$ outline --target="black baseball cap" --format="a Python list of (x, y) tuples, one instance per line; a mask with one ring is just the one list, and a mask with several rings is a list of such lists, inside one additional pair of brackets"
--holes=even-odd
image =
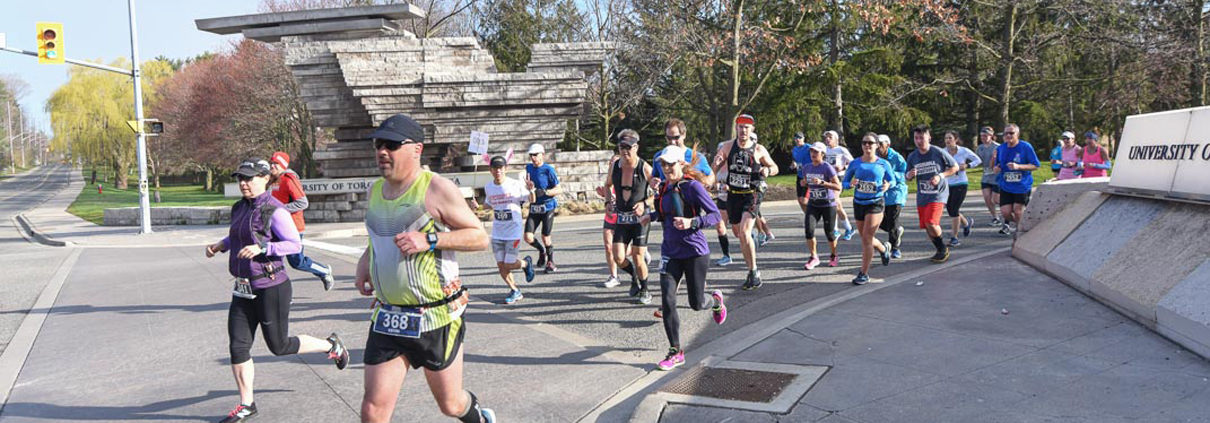
[(794, 133), (794, 138), (796, 139), (805, 139), (805, 136), (802, 131)]
[(490, 167), (495, 168), (503, 167), (507, 165), (507, 160), (500, 156), (495, 156), (490, 159)]
[(378, 138), (392, 141), (403, 142), (407, 140), (411, 140), (420, 143), (424, 143), (424, 131), (420, 124), (410, 117), (403, 114), (397, 114), (384, 121), (370, 136), (371, 139)]
[(270, 165), (268, 161), (258, 158), (251, 158), (242, 162), (235, 172), (231, 173), (233, 177), (243, 176), (247, 177), (264, 176), (270, 174)]

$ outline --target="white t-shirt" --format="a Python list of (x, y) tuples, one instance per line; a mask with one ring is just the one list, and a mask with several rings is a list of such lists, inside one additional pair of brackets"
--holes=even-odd
[[(977, 154), (968, 148), (959, 145), (957, 149), (957, 154), (952, 154), (955, 161), (960, 164), (967, 164), (969, 168), (974, 168), (983, 163)], [(964, 185), (968, 184), (968, 177), (965, 169), (960, 171), (946, 178), (948, 185), (952, 186), (957, 185)]]
[(492, 239), (503, 240), (514, 240), (521, 239), (523, 235), (523, 221), (521, 204), (529, 201), (529, 192), (521, 181), (505, 177), (502, 185), (498, 185), (493, 181), (489, 181), (485, 186), (487, 202), (493, 209)]
[(854, 158), (848, 148), (839, 145), (836, 147), (828, 148), (825, 155), (825, 163), (832, 165), (837, 169), (838, 173), (843, 174), (844, 169), (846, 169), (850, 163), (854, 161)]

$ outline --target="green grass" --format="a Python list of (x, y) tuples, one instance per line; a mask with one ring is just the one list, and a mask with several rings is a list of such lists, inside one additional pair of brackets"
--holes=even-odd
[[(137, 177), (129, 179), (130, 185), (125, 191), (114, 188), (112, 174), (107, 182), (103, 183), (103, 193), (98, 193), (96, 185), (86, 184), (77, 198), (68, 209), (68, 212), (81, 218), (97, 224), (103, 224), (103, 212), (105, 208), (139, 207), (139, 193), (137, 187)], [(236, 199), (225, 198), (221, 192), (205, 192), (201, 186), (173, 186), (160, 188), (162, 202), (154, 203), (154, 187), (149, 192), (152, 207), (231, 206)], [(86, 170), (84, 174), (87, 182), (91, 170)]]
[[(1034, 187), (1039, 185), (1054, 177), (1053, 173), (1047, 161), (1038, 169), (1033, 171)], [(793, 188), (796, 181), (796, 175), (793, 173), (773, 176), (767, 180), (771, 185), (788, 187)], [(981, 179), (982, 177), (982, 169), (967, 170), (967, 174), (969, 181), (968, 192), (976, 192), (982, 189)], [(917, 184), (908, 182), (909, 193), (915, 193)], [(852, 195), (852, 190), (847, 190), (842, 193), (842, 197), (848, 197)]]

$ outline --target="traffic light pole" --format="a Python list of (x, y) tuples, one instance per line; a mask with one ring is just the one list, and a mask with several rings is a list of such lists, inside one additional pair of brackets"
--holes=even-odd
[[(135, 117), (139, 125), (137, 132), (137, 155), (139, 171), (139, 187), (141, 228), (140, 233), (152, 233), (147, 176), (146, 141), (142, 126), (144, 120), (143, 113), (140, 60), (138, 50), (137, 26), (134, 0), (128, 0), (129, 19), (132, 55), (132, 70), (129, 70), (76, 60), (64, 58), (66, 63), (118, 73), (133, 77)], [(0, 46), (0, 50), (39, 57), (39, 53), (12, 48), (5, 46)], [(22, 160), (24, 168), (24, 157)]]
[(143, 128), (144, 117), (143, 112), (141, 80), (141, 71), (136, 24), (135, 0), (128, 0), (132, 55), (134, 94), (135, 118), (139, 125), (137, 133), (137, 155), (139, 171), (139, 192), (141, 216), (141, 233), (152, 233), (148, 188), (146, 144), (146, 138)]

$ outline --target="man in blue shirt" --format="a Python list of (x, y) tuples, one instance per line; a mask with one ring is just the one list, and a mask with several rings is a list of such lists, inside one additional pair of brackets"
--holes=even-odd
[(1010, 124), (1005, 127), (1003, 134), (1004, 143), (997, 147), (994, 171), (998, 174), (997, 179), (1001, 193), (1000, 197), (1001, 213), (1004, 218), (1004, 225), (999, 233), (1008, 234), (1012, 232), (1011, 222), (1019, 223), (1030, 198), (1033, 183), (1032, 172), (1037, 169), (1040, 163), (1032, 145), (1025, 141), (1019, 140), (1020, 130), (1016, 124)]
[[(712, 186), (716, 180), (711, 168), (709, 162), (703, 155), (695, 165), (693, 162), (695, 150), (684, 144), (687, 138), (686, 125), (682, 120), (673, 118), (667, 121), (665, 125), (666, 140), (669, 147), (677, 146), (685, 148), (685, 162), (693, 165), (693, 169), (703, 176), (699, 181), (704, 186)], [(650, 181), (651, 187), (659, 192), (658, 187), (664, 176), (660, 166), (652, 166), (652, 177)], [(651, 163), (659, 163), (658, 158), (668, 149), (667, 147), (657, 152), (652, 158)]]
[(899, 224), (900, 214), (906, 202), (909, 188), (906, 183), (907, 162), (904, 157), (890, 146), (891, 140), (888, 135), (882, 134), (878, 136), (879, 146), (876, 154), (888, 161), (894, 173), (894, 182), (885, 194), (884, 218), (879, 227), (888, 233), (891, 246), (891, 258), (897, 259), (902, 257), (899, 248), (901, 244), (904, 228)]
[[(531, 163), (526, 165), (526, 185), (535, 199), (530, 206), (529, 214), (526, 220), (524, 235), (525, 241), (538, 251), (539, 256), (536, 267), (545, 267), (545, 273), (554, 273), (557, 269), (553, 257), (553, 249), (551, 235), (553, 220), (558, 203), (555, 197), (562, 193), (557, 174), (553, 166), (545, 162), (545, 148), (540, 144), (536, 143), (531, 145), (528, 151)], [(542, 242), (538, 243), (535, 238), (534, 233), (538, 226), (542, 226)]]
[(906, 160), (909, 169), (905, 175), (908, 180), (917, 180), (917, 210), (921, 229), (925, 230), (938, 252), (930, 259), (935, 263), (945, 262), (949, 257), (949, 250), (942, 240), (943, 231), (940, 225), (940, 219), (949, 196), (948, 184), (946, 178), (958, 172), (960, 166), (944, 148), (935, 148), (931, 146), (931, 129), (926, 123), (913, 128), (912, 132), (916, 150), (909, 154)]
[(810, 151), (813, 146), (805, 144), (805, 135), (801, 132), (797, 132), (794, 136), (794, 146), (792, 150), (792, 159), (791, 170), (796, 171), (796, 197), (801, 208), (805, 214), (809, 201), (808, 194), (808, 187), (802, 183), (804, 176), (802, 169), (806, 164), (812, 163)]

